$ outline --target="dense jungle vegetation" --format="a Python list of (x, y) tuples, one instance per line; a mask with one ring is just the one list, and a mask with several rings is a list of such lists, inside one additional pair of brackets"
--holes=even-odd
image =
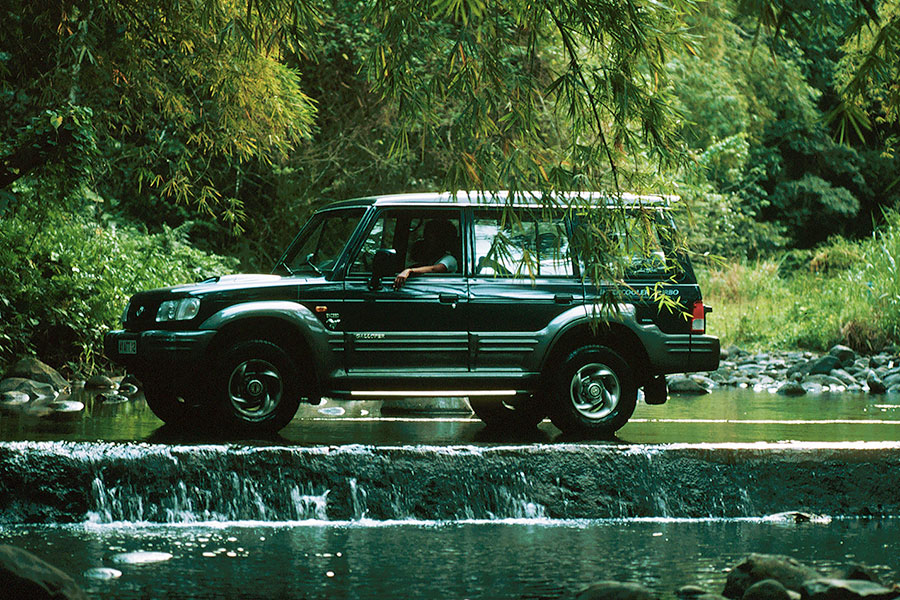
[(100, 341), (134, 291), (232, 271), (267, 271), (311, 210), (329, 201), (375, 193), (449, 189), (594, 189), (679, 194), (685, 201), (680, 217), (711, 305), (711, 330), (727, 344), (821, 349), (840, 341), (866, 351), (897, 341), (900, 333), (900, 160), (896, 153), (900, 131), (900, 1), (646, 0), (439, 0), (432, 2), (369, 0), (64, 0), (54, 3), (0, 1), (0, 209), (0, 367), (25, 353), (81, 373), (103, 366)]

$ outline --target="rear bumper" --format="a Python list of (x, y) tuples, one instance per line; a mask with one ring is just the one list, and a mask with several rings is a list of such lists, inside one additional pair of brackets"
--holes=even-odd
[(169, 369), (174, 367), (180, 370), (191, 369), (202, 360), (212, 339), (217, 334), (215, 330), (192, 331), (169, 331), (153, 330), (141, 332), (130, 332), (122, 330), (108, 332), (104, 339), (104, 351), (107, 357), (114, 362), (139, 371)]
[(654, 337), (644, 341), (651, 364), (657, 374), (705, 371), (713, 371), (718, 368), (720, 357), (720, 340), (716, 337), (707, 335), (691, 334), (671, 334)]

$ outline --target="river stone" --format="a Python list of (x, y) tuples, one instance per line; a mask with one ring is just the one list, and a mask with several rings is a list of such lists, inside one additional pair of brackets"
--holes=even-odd
[(884, 386), (889, 389), (897, 385), (900, 385), (900, 373), (894, 373), (892, 374), (888, 374), (884, 377), (883, 382)]
[(834, 578), (838, 579), (855, 580), (867, 581), (875, 583), (879, 585), (884, 585), (871, 569), (867, 566), (863, 564), (853, 564), (844, 570), (840, 575), (836, 575)]
[(843, 369), (836, 369), (832, 371), (831, 376), (841, 381), (845, 385), (858, 385), (858, 382), (855, 377), (850, 374), (850, 373)]
[(814, 361), (810, 364), (809, 375), (828, 375), (832, 370), (841, 366), (841, 362), (837, 357), (830, 355), (825, 355)]
[(866, 383), (871, 394), (883, 394), (888, 390), (882, 381), (874, 372), (870, 369), (866, 375)]
[(805, 581), (820, 578), (819, 574), (790, 556), (752, 553), (740, 563), (731, 569), (728, 574), (723, 595), (728, 598), (737, 599), (741, 598), (749, 587), (755, 583), (768, 579), (773, 579), (789, 590), (793, 590), (802, 593), (802, 586)]
[(683, 375), (672, 375), (667, 379), (668, 390), (670, 393), (681, 394), (705, 394), (709, 393), (709, 388), (699, 381), (697, 379)]
[(18, 361), (10, 370), (5, 377), (19, 378), (31, 380), (51, 385), (56, 391), (60, 391), (68, 386), (67, 380), (51, 367), (37, 359), (32, 357), (27, 357)]
[(826, 385), (830, 387), (840, 386), (842, 387), (846, 385), (845, 383), (838, 378), (830, 375), (818, 374), (810, 375), (804, 378), (803, 382), (804, 384), (811, 383), (816, 383), (824, 386)]
[(755, 583), (746, 589), (741, 600), (791, 600), (787, 590), (779, 581), (772, 579), (766, 579)]
[(113, 380), (106, 376), (101, 374), (95, 374), (88, 379), (85, 383), (85, 389), (112, 389), (118, 387), (116, 383)]
[(680, 600), (695, 600), (697, 597), (705, 595), (709, 593), (706, 589), (695, 585), (686, 585), (676, 590), (675, 595)]
[(803, 385), (796, 381), (788, 381), (780, 386), (777, 391), (778, 394), (788, 396), (798, 396), (805, 395), (807, 392)]
[(63, 400), (56, 400), (47, 405), (51, 412), (46, 416), (58, 419), (68, 419), (77, 417), (85, 409), (85, 405), (81, 401)]
[(72, 578), (57, 568), (26, 551), (10, 545), (0, 545), (0, 584), (2, 584), (2, 597), (35, 600), (87, 600), (85, 593), (77, 586)]
[(612, 581), (602, 581), (591, 585), (581, 591), (575, 596), (576, 600), (659, 600), (659, 596), (647, 588), (637, 583), (624, 583)]
[(856, 360), (857, 356), (856, 352), (844, 345), (835, 345), (829, 350), (828, 354), (838, 359), (842, 365), (847, 365), (851, 364)]
[(0, 393), (0, 405), (9, 407), (20, 406), (29, 402), (31, 397), (27, 393), (19, 391), (8, 391)]
[(803, 600), (892, 600), (898, 597), (898, 591), (886, 588), (872, 581), (816, 578), (803, 583), (801, 591)]
[(12, 391), (26, 393), (32, 400), (44, 398), (55, 398), (57, 393), (54, 387), (50, 384), (22, 378), (12, 377), (0, 381), (0, 393)]

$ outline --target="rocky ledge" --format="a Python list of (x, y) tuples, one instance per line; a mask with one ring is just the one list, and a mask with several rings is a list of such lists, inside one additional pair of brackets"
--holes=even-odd
[(668, 376), (669, 393), (678, 394), (704, 394), (719, 388), (742, 388), (791, 396), (837, 392), (880, 394), (900, 394), (900, 356), (893, 348), (870, 356), (861, 355), (844, 345), (836, 345), (825, 355), (799, 351), (750, 353), (733, 346), (723, 351), (719, 368), (712, 372)]

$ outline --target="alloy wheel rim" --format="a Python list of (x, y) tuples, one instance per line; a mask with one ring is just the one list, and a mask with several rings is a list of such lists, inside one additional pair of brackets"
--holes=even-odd
[(276, 367), (267, 361), (259, 359), (253, 359), (242, 362), (233, 370), (228, 383), (229, 400), (236, 413), (242, 418), (248, 421), (261, 421), (271, 416), (277, 409), (281, 400), (284, 387), (283, 380), (280, 373)]
[(578, 369), (571, 379), (570, 388), (570, 399), (577, 412), (583, 417), (589, 420), (601, 420), (609, 416), (617, 408), (621, 395), (621, 385), (615, 372), (609, 367), (601, 363), (589, 363)]

